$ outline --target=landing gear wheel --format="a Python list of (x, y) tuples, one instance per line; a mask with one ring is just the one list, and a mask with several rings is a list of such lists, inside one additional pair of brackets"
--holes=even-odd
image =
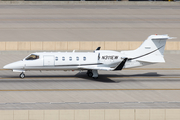
[(87, 74), (90, 78), (91, 76), (92, 78), (93, 74), (92, 72), (88, 72)]
[(18, 76), (23, 79), (24, 77), (25, 79), (25, 74), (23, 72)]

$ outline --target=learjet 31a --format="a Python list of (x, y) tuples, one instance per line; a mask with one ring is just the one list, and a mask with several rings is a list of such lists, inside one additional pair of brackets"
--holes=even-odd
[(33, 53), (28, 56), (22, 60), (20, 61), (14, 62), (4, 66), (3, 68), (6, 69), (10, 69), (14, 71), (12, 72), (22, 72), (19, 76), (20, 78), (24, 78), (25, 76), (25, 71), (38, 70), (38, 71), (47, 70), (87, 70), (87, 74), (89, 77), (98, 78), (98, 70), (114, 71), (121, 70), (125, 68), (129, 68), (138, 67), (151, 64), (159, 63), (163, 63), (165, 62), (163, 54), (164, 54), (164, 50), (167, 38), (168, 39), (173, 39), (167, 35), (151, 35), (144, 41), (140, 47), (135, 50), (117, 52), (117, 51), (104, 50), (100, 50), (100, 46), (93, 52), (74, 52), (76, 51), (70, 52), (39, 52)]

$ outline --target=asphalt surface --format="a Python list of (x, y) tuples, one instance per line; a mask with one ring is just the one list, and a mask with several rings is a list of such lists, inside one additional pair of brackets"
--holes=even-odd
[(84, 4), (78, 5), (79, 4), (69, 5), (4, 5), (0, 4), (0, 41), (113, 41), (144, 41), (149, 35), (156, 34), (169, 34), (169, 36), (176, 37), (175, 41), (178, 41), (180, 37), (179, 30), (180, 32), (180, 9), (179, 4), (175, 5), (175, 4), (158, 5), (154, 4), (140, 5), (133, 4), (129, 5), (124, 4), (114, 5), (88, 5)]
[(0, 102), (0, 109), (113, 109), (144, 108), (180, 108), (180, 99), (179, 95), (180, 91), (180, 70), (139, 70), (126, 70), (118, 72), (108, 72), (100, 71), (99, 79), (95, 80), (91, 78), (87, 77), (85, 72), (80, 73), (76, 71), (74, 72), (47, 71), (39, 72), (26, 72), (26, 79), (18, 79), (18, 73), (12, 73), (12, 71), (1, 71), (0, 86)]
[[(44, 71), (40, 72), (38, 71), (26, 72), (26, 79), (19, 79), (19, 73), (14, 73), (8, 70), (2, 70), (3, 66), (9, 63), (20, 60), (27, 56), (30, 52), (5, 52), (0, 52), (0, 110), (31, 109), (117, 109), (155, 108), (180, 108), (180, 71), (179, 52), (171, 54), (167, 53), (165, 55), (166, 64), (157, 64), (140, 68), (133, 70), (127, 70), (110, 72), (104, 71), (99, 71), (99, 79), (95, 80), (86, 76), (85, 72), (73, 71)], [(169, 36), (176, 37), (178, 42), (180, 36), (180, 6), (172, 4), (167, 5), (137, 5), (133, 4), (129, 5), (14, 5), (4, 5), (0, 4), (0, 41), (112, 41), (144, 41), (150, 34), (169, 34)]]
[[(154, 108), (156, 109), (161, 108), (180, 108), (180, 96), (179, 98), (180, 90), (180, 71), (179, 54), (165, 54), (166, 63), (162, 64), (157, 64), (134, 69), (125, 69), (121, 71), (99, 71), (99, 79), (94, 79), (87, 77), (86, 72), (87, 71), (27, 71), (25, 79), (19, 79), (19, 73), (14, 73), (9, 70), (0, 70), (0, 110), (21, 109), (116, 109), (145, 108), (143, 109)], [(5, 54), (1, 54), (0, 60), (5, 62), (0, 66), (18, 60), (27, 54), (23, 53), (7, 53)]]

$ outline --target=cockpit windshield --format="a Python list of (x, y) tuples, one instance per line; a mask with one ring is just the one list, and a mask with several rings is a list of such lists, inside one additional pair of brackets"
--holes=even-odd
[(39, 56), (34, 54), (32, 54), (25, 59), (26, 60), (34, 60), (39, 59)]

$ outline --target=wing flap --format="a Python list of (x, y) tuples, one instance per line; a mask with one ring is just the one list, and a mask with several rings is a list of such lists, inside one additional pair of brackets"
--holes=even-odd
[(129, 58), (124, 58), (123, 61), (118, 64), (115, 68), (108, 67), (104, 67), (90, 66), (81, 66), (77, 67), (80, 69), (89, 70), (100, 70), (111, 71), (118, 70), (122, 70), (125, 64), (128, 59)]
[(101, 70), (110, 71), (114, 70), (114, 68), (104, 67), (100, 67), (86, 66), (80, 66), (79, 69), (90, 70)]

